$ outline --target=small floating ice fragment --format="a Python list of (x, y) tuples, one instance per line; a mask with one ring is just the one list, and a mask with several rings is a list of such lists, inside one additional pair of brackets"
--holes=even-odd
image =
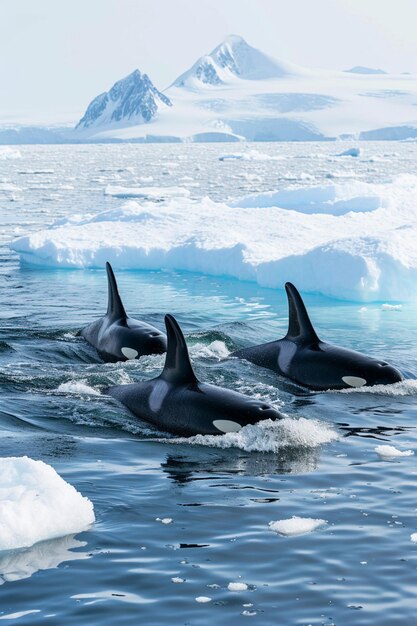
[(206, 603), (211, 602), (212, 599), (210, 597), (204, 596), (199, 596), (195, 598), (195, 601), (199, 603)]
[(85, 531), (95, 520), (93, 506), (89, 499), (83, 496), (71, 485), (58, 475), (54, 468), (41, 461), (36, 461), (26, 456), (0, 458), (0, 550), (8, 550), (31, 546), (39, 542)]
[(410, 539), (412, 543), (417, 543), (417, 533), (413, 533), (410, 535)]
[(386, 459), (390, 459), (398, 457), (405, 457), (414, 455), (414, 450), (408, 450), (402, 451), (390, 445), (380, 445), (375, 447), (375, 451), (381, 458)]
[(396, 305), (392, 305), (387, 303), (385, 303), (381, 305), (381, 310), (388, 311), (401, 311), (402, 309), (402, 305), (400, 304)]
[(173, 522), (173, 519), (171, 518), (160, 518), (158, 517), (154, 520), (160, 522), (163, 524), (169, 524)]
[(271, 530), (279, 534), (286, 536), (292, 536), (299, 535), (311, 532), (317, 528), (327, 523), (327, 521), (322, 519), (304, 518), (295, 516), (288, 519), (272, 521), (268, 524)]
[(341, 153), (340, 153), (335, 156), (347, 156), (356, 157), (360, 156), (360, 148), (351, 148), (346, 150)]
[(228, 590), (231, 591), (245, 591), (248, 589), (248, 585), (246, 583), (240, 582), (230, 582), (228, 585)]
[(174, 583), (180, 584), (185, 582), (185, 579), (184, 579), (180, 577), (172, 577), (171, 580)]

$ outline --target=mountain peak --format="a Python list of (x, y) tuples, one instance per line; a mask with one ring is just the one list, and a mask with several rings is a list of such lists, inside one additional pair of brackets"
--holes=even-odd
[(344, 71), (348, 73), (360, 74), (369, 75), (383, 75), (387, 74), (387, 72), (381, 69), (369, 68), (370, 67), (360, 66), (356, 66)]
[(141, 73), (139, 69), (136, 69), (128, 75), (114, 84), (108, 92), (104, 92), (93, 99), (76, 128), (85, 129), (95, 126), (114, 126), (121, 122), (131, 124), (139, 124), (151, 121), (155, 116), (159, 108), (173, 105), (168, 97), (157, 90), (146, 73)]
[(242, 36), (232, 34), (227, 37), (207, 55), (200, 57), (194, 65), (177, 79), (173, 85), (177, 87), (195, 88), (204, 85), (218, 86), (233, 81), (237, 78), (244, 80), (259, 80), (283, 77), (295, 73), (295, 66), (274, 59), (248, 44)]

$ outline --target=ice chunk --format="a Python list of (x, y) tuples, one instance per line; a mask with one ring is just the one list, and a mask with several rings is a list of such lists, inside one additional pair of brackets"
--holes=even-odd
[(195, 598), (195, 601), (199, 603), (206, 603), (211, 602), (212, 599), (210, 597), (204, 596), (199, 596)]
[(240, 280), (253, 281), (264, 287), (281, 288), (286, 281), (294, 282), (301, 291), (317, 292), (340, 299), (360, 301), (406, 301), (413, 297), (412, 285), (417, 284), (417, 214), (415, 210), (415, 198), (417, 194), (417, 176), (400, 176), (392, 183), (373, 185), (358, 182), (347, 185), (306, 186), (250, 196), (229, 204), (214, 202), (206, 198), (195, 200), (183, 197), (171, 197), (157, 203), (154, 199), (139, 203), (132, 201), (122, 206), (80, 219), (69, 219), (42, 231), (20, 237), (12, 243), (12, 248), (18, 252), (23, 263), (33, 266), (70, 268), (103, 267), (106, 260), (112, 263), (114, 268), (129, 269), (202, 272), (209, 275), (234, 277)]
[(402, 305), (400, 304), (396, 305), (392, 305), (386, 303), (381, 305), (381, 309), (385, 311), (398, 311), (402, 310)]
[(231, 591), (245, 591), (248, 589), (248, 585), (246, 583), (240, 582), (230, 582), (228, 585), (228, 590)]
[(22, 156), (20, 150), (10, 146), (0, 146), (0, 160), (17, 159), (21, 158)]
[(0, 458), (0, 551), (30, 546), (38, 542), (80, 532), (88, 529), (95, 519), (92, 503), (58, 475), (52, 467), (41, 461), (36, 461), (26, 456)]
[(389, 445), (380, 445), (375, 447), (375, 451), (381, 458), (386, 459), (390, 459), (400, 457), (405, 457), (414, 455), (414, 451), (410, 450), (401, 451), (393, 446)]
[(178, 577), (172, 577), (171, 580), (174, 583), (180, 584), (185, 582), (185, 579)]
[(163, 524), (170, 524), (174, 521), (173, 520), (172, 518), (161, 518), (157, 517), (155, 521), (161, 522)]
[(304, 518), (294, 516), (294, 517), (287, 519), (276, 521), (272, 521), (268, 524), (271, 530), (279, 534), (286, 536), (292, 536), (304, 534), (311, 532), (317, 528), (327, 523), (327, 521), (322, 519)]
[(344, 156), (359, 157), (361, 153), (360, 148), (351, 148), (344, 151), (337, 155), (338, 156)]
[(105, 189), (104, 193), (107, 195), (118, 198), (148, 198), (161, 200), (165, 198), (176, 197), (189, 197), (190, 193), (187, 189), (180, 187), (134, 187), (130, 188), (118, 186), (108, 185)]
[(270, 155), (262, 153), (256, 150), (252, 149), (242, 153), (242, 152), (228, 154), (220, 156), (219, 159), (221, 161), (233, 160), (254, 161), (271, 161), (284, 160), (285, 157), (278, 155)]
[(417, 533), (412, 533), (410, 536), (410, 538), (411, 542), (416, 543), (417, 543)]

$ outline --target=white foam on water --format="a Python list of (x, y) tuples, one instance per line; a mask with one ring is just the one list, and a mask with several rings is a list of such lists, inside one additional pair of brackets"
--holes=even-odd
[(296, 516), (292, 517), (292, 518), (275, 521), (271, 521), (269, 524), (269, 528), (273, 531), (284, 536), (294, 536), (309, 533), (321, 526), (327, 523), (327, 521), (322, 519), (307, 518), (303, 518)]
[(28, 457), (8, 457), (0, 458), (0, 551), (32, 546), (38, 542), (84, 531), (95, 521), (93, 506), (89, 499), (83, 496), (71, 485), (58, 475), (54, 468), (41, 461), (36, 461)]
[(396, 383), (385, 385), (379, 385), (358, 387), (339, 390), (337, 391), (333, 390), (329, 390), (323, 393), (365, 393), (391, 397), (412, 396), (417, 395), (417, 380), (413, 379), (407, 379)]
[(76, 380), (74, 381), (70, 381), (60, 384), (56, 390), (60, 393), (65, 393), (77, 395), (101, 395), (99, 390), (95, 389), (82, 380)]
[(201, 445), (223, 449), (236, 448), (247, 451), (276, 452), (285, 447), (293, 446), (298, 447), (314, 448), (339, 439), (338, 434), (331, 425), (313, 419), (285, 417), (279, 421), (264, 420), (254, 425), (247, 425), (237, 432), (230, 432), (223, 435), (198, 435), (187, 438), (177, 438), (169, 441), (173, 443), (187, 443), (193, 445)]
[(406, 457), (414, 455), (414, 451), (410, 450), (401, 451), (393, 446), (389, 445), (379, 445), (374, 448), (375, 452), (382, 458), (387, 459), (402, 457)]
[(190, 353), (193, 358), (213, 358), (221, 360), (226, 358), (230, 355), (230, 351), (226, 345), (224, 341), (216, 340), (207, 345), (202, 343), (196, 343), (190, 346)]

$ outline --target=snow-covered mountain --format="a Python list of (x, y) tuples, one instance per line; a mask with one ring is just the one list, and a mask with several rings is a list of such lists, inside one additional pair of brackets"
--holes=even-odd
[(228, 83), (236, 77), (245, 80), (258, 80), (278, 78), (296, 73), (298, 68), (287, 63), (278, 61), (251, 46), (241, 37), (234, 35), (230, 35), (209, 54), (199, 58), (193, 66), (179, 77), (172, 85), (177, 87), (198, 88), (204, 85), (220, 85)]
[(327, 140), (337, 138), (382, 139), (404, 138), (417, 136), (417, 77), (410, 75), (393, 75), (359, 66), (346, 71), (308, 69), (280, 60), (276, 60), (249, 45), (242, 37), (230, 35), (210, 53), (200, 58), (162, 93), (157, 90), (148, 77), (137, 71), (115, 84), (110, 91), (99, 96), (91, 103), (74, 133), (78, 140), (101, 141), (275, 141)]
[(89, 105), (84, 115), (77, 125), (76, 129), (83, 129), (100, 128), (104, 126), (136, 125), (150, 122), (155, 116), (160, 108), (172, 107), (172, 103), (168, 97), (157, 90), (148, 76), (137, 69), (126, 77), (116, 82), (109, 91), (98, 95)]
[(376, 69), (363, 66), (356, 66), (344, 71), (351, 73), (367, 75), (384, 75), (388, 73), (381, 69)]

